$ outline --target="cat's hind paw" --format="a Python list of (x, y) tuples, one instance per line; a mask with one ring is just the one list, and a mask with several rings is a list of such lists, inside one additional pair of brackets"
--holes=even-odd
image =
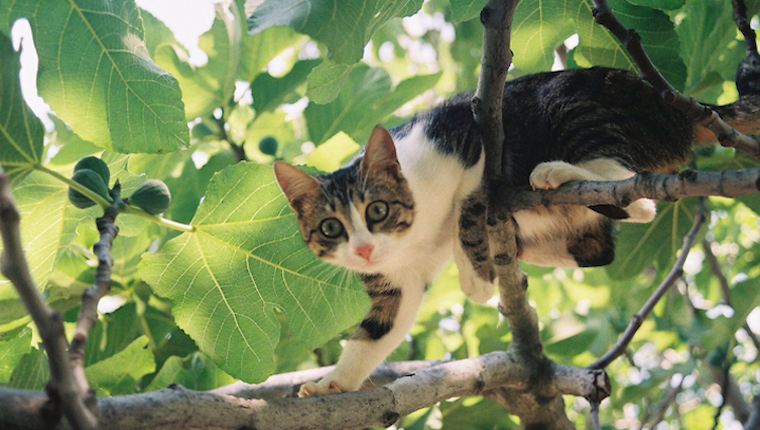
[(538, 164), (533, 170), (529, 178), (532, 189), (555, 189), (567, 182), (579, 180), (596, 180), (600, 178), (587, 170), (562, 161), (552, 161)]
[(300, 388), (298, 393), (298, 397), (307, 397), (316, 395), (336, 394), (346, 392), (337, 382), (323, 379), (319, 383), (311, 382), (304, 383)]

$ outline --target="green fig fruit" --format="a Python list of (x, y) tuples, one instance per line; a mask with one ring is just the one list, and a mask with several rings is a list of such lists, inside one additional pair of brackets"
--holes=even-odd
[(164, 182), (156, 179), (149, 179), (139, 186), (128, 199), (129, 204), (136, 206), (153, 215), (156, 215), (165, 211), (169, 206), (171, 198), (170, 191)]
[(273, 156), (277, 155), (278, 146), (278, 142), (276, 138), (272, 136), (266, 136), (259, 141), (258, 146), (260, 151), (265, 154)]
[(88, 169), (92, 170), (100, 175), (104, 183), (107, 187), (110, 182), (110, 170), (105, 162), (99, 158), (94, 156), (89, 156), (81, 159), (77, 162), (74, 168), (74, 172), (84, 169)]
[[(87, 168), (83, 168), (73, 173), (72, 180), (88, 188), (108, 200), (111, 200), (109, 194), (108, 189), (101, 175), (95, 171)], [(75, 189), (69, 188), (68, 191), (68, 198), (75, 207), (84, 209), (94, 205), (96, 203)]]

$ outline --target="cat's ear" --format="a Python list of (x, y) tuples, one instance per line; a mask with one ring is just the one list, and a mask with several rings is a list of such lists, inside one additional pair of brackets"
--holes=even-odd
[(379, 124), (374, 129), (365, 148), (365, 153), (362, 159), (361, 166), (362, 170), (369, 173), (378, 172), (386, 172), (395, 177), (400, 176), (400, 166), (397, 159), (395, 145), (392, 137), (388, 131)]
[(280, 161), (275, 161), (273, 165), (275, 176), (278, 184), (290, 203), (291, 207), (304, 197), (311, 195), (315, 195), (319, 194), (319, 183), (315, 178), (299, 169), (287, 163)]

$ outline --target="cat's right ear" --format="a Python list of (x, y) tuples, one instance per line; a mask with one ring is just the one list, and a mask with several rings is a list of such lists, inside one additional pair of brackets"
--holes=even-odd
[(280, 161), (275, 161), (273, 165), (274, 173), (279, 186), (288, 200), (291, 206), (295, 210), (297, 206), (297, 202), (301, 201), (303, 197), (319, 194), (319, 183), (315, 178), (299, 169), (287, 163)]
[(392, 137), (388, 131), (379, 124), (374, 129), (365, 148), (365, 153), (362, 159), (361, 168), (366, 172), (371, 173), (385, 172), (389, 173), (394, 177), (400, 176), (400, 166), (398, 161), (394, 142)]

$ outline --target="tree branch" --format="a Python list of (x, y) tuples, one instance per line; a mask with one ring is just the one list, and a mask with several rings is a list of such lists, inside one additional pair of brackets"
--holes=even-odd
[(114, 238), (118, 235), (119, 229), (115, 224), (115, 220), (123, 205), (120, 193), (121, 188), (118, 181), (111, 193), (114, 202), (112, 206), (106, 209), (104, 215), (96, 219), (96, 223), (100, 236), (99, 241), (92, 246), (98, 261), (93, 285), (84, 291), (82, 297), (82, 302), (76, 324), (69, 352), (72, 369), (80, 394), (91, 409), (96, 401), (95, 392), (89, 386), (84, 372), (85, 350), (89, 333), (97, 321), (97, 306), (100, 300), (110, 289), (112, 285), (111, 278), (111, 268), (114, 264), (110, 253)]
[(755, 138), (740, 133), (722, 120), (718, 114), (711, 109), (699, 103), (691, 97), (684, 96), (665, 80), (646, 53), (641, 43), (640, 37), (636, 31), (625, 27), (617, 18), (605, 0), (592, 0), (594, 7), (593, 13), (596, 20), (599, 24), (609, 29), (628, 51), (639, 69), (641, 77), (650, 83), (661, 95), (665, 101), (672, 104), (684, 112), (700, 125), (712, 131), (717, 137), (721, 145), (738, 149), (760, 160), (760, 142)]
[[(143, 428), (160, 429), (208, 428), (221, 429), (255, 428), (259, 430), (276, 429), (334, 429), (363, 427), (375, 425), (390, 425), (402, 416), (452, 397), (483, 394), (487, 390), (505, 386), (518, 390), (527, 390), (536, 384), (532, 379), (532, 371), (511, 352), (494, 352), (478, 357), (439, 364), (404, 375), (388, 385), (358, 392), (305, 398), (255, 399), (247, 400), (220, 393), (221, 389), (210, 392), (196, 392), (174, 385), (159, 391), (141, 394), (103, 398), (98, 401), (97, 414), (101, 428), (139, 429)], [(39, 392), (0, 388), (0, 427), (32, 429), (48, 428), (40, 412), (44, 403)], [(552, 364), (550, 377), (555, 383), (543, 387), (541, 394), (561, 399), (561, 393), (595, 398), (599, 392), (609, 392), (608, 382), (601, 371)], [(304, 379), (300, 375), (291, 374), (272, 378)], [(399, 366), (398, 371), (411, 364), (407, 363)], [(309, 370), (309, 377), (318, 376)]]
[(559, 204), (572, 204), (589, 206), (599, 204), (607, 204), (623, 207), (640, 198), (648, 198), (656, 200), (672, 201), (691, 196), (712, 196), (735, 197), (760, 192), (760, 167), (733, 171), (707, 172), (703, 171), (687, 170), (677, 174), (656, 174), (643, 172), (621, 181), (576, 181), (565, 183), (555, 190), (517, 191), (506, 189), (498, 191), (509, 196), (510, 210), (514, 211), (532, 208), (538, 206), (547, 206)]
[(4, 247), (0, 260), (0, 272), (12, 282), (38, 329), (48, 356), (50, 368), (50, 379), (46, 388), (53, 411), (59, 406), (74, 429), (94, 429), (98, 426), (95, 418), (86, 405), (78, 389), (70, 366), (67, 341), (65, 335), (61, 315), (48, 307), (33, 280), (25, 257), (19, 229), (20, 217), (11, 194), (8, 178), (0, 168), (0, 232)]

